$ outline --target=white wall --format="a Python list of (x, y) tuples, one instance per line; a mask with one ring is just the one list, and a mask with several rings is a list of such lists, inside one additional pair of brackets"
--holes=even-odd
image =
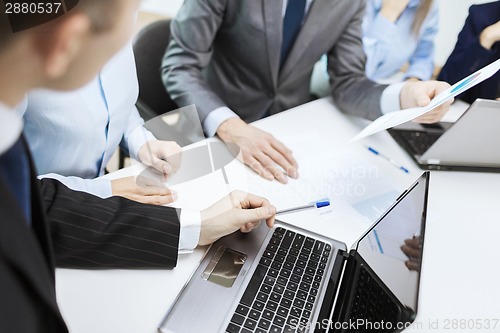
[[(440, 9), (440, 23), (439, 32), (436, 41), (436, 66), (442, 66), (453, 49), (456, 42), (456, 38), (462, 27), (468, 12), (469, 6), (476, 3), (489, 2), (493, 0), (435, 0), (439, 1)], [(140, 8), (147, 12), (151, 12), (171, 17), (174, 16), (182, 5), (183, 0), (144, 0)]]
[(141, 10), (147, 12), (163, 15), (169, 17), (174, 17), (177, 12), (180, 8), (184, 0), (144, 0), (141, 4)]

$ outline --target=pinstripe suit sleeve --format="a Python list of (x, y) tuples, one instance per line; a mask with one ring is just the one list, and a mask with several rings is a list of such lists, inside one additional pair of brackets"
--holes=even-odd
[(180, 226), (179, 219), (179, 211), (172, 208), (142, 204), (119, 197), (104, 199), (86, 193), (71, 190), (58, 181), (51, 179), (42, 179), (40, 185), (46, 214), (48, 218), (56, 259), (57, 267), (83, 268), (173, 268), (177, 261)]

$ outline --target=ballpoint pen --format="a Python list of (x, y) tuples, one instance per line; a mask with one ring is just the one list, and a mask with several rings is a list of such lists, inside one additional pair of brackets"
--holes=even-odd
[(277, 212), (276, 214), (285, 214), (292, 213), (304, 210), (315, 208), (320, 208), (325, 207), (330, 205), (330, 201), (328, 200), (322, 200), (317, 202), (306, 205), (286, 209), (278, 211)]
[(365, 147), (372, 153), (379, 156), (398, 168), (399, 169), (406, 173), (409, 173), (409, 170), (401, 165), (399, 163), (392, 159), (382, 154), (373, 148), (368, 146)]

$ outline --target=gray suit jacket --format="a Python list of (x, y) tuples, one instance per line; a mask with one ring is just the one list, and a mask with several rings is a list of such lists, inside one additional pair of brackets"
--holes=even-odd
[(162, 77), (169, 94), (179, 106), (195, 104), (202, 122), (212, 110), (222, 106), (228, 106), (244, 120), (250, 122), (261, 118), (267, 113), (273, 114), (310, 101), (310, 83), (313, 67), (323, 54), (328, 54), (328, 68), (332, 85), (332, 95), (337, 105), (343, 110), (362, 117), (373, 119), (381, 115), (380, 98), (386, 86), (377, 84), (367, 79), (365, 75), (365, 57), (362, 46), (361, 31), (365, 0), (314, 0), (302, 28), (286, 61), (280, 69), (280, 53), (283, 21), (282, 16), (283, 0), (186, 0), (171, 26), (172, 40), (162, 63)]

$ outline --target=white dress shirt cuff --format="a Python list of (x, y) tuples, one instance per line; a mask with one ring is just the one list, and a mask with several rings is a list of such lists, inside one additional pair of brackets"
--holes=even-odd
[(201, 216), (199, 211), (190, 210), (182, 209), (180, 215), (180, 228), (179, 243), (179, 247), (178, 254), (190, 253), (197, 245), (199, 241), (201, 225)]
[(105, 179), (90, 179), (85, 181), (87, 186), (85, 192), (92, 193), (102, 198), (107, 198), (113, 196), (112, 191), (112, 185), (111, 180)]
[(219, 107), (208, 114), (204, 121), (203, 125), (203, 129), (205, 133), (208, 137), (213, 137), (216, 133), (219, 126), (226, 120), (235, 117), (239, 116), (230, 109), (231, 108), (225, 107)]
[(145, 143), (152, 140), (156, 140), (155, 136), (141, 125), (139, 125), (133, 130), (128, 139), (128, 145), (130, 157), (138, 161), (139, 161), (138, 156), (139, 151)]
[(49, 178), (55, 179), (62, 183), (67, 187), (73, 190), (78, 191), (86, 192), (102, 198), (107, 198), (112, 196), (112, 190), (111, 181), (108, 179), (94, 178), (96, 179), (85, 179), (77, 177), (71, 176), (64, 176), (53, 173), (38, 176), (38, 179)]
[(401, 90), (405, 82), (400, 83), (392, 84), (387, 87), (383, 92), (381, 98), (381, 109), (383, 114), (387, 114), (387, 113), (401, 110), (400, 97)]

